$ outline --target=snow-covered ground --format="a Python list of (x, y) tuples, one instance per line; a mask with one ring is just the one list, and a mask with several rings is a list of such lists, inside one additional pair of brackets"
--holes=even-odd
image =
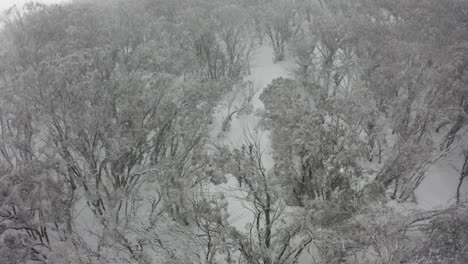
[[(275, 79), (281, 77), (288, 77), (292, 76), (293, 63), (289, 62), (273, 63), (273, 50), (267, 46), (260, 46), (254, 53), (251, 63), (251, 74), (246, 78), (246, 82), (251, 82), (256, 93), (252, 98), (251, 103), (253, 107), (253, 111), (246, 113), (241, 112), (234, 115), (229, 127), (226, 131), (222, 131), (222, 125), (224, 120), (228, 114), (228, 107), (231, 103), (231, 110), (242, 107), (245, 97), (245, 91), (240, 91), (237, 89), (247, 89), (247, 87), (234, 88), (217, 107), (210, 130), (211, 139), (218, 144), (228, 145), (233, 148), (241, 148), (245, 143), (246, 137), (259, 137), (261, 151), (263, 151), (263, 164), (267, 170), (273, 168), (273, 160), (271, 156), (271, 148), (269, 132), (257, 127), (261, 118), (260, 114), (264, 110), (264, 106), (259, 97), (263, 90)], [(238, 181), (231, 176), (227, 176), (227, 182), (223, 184), (212, 186), (210, 191), (212, 194), (220, 192), (224, 194), (228, 203), (228, 209), (230, 223), (240, 231), (245, 230), (247, 224), (252, 223), (254, 219), (252, 213), (249, 209), (247, 204), (243, 203), (241, 198), (246, 194), (238, 187)]]
[[(456, 189), (459, 182), (460, 172), (463, 165), (463, 153), (464, 143), (468, 138), (465, 131), (460, 138), (454, 143), (455, 147), (448, 152), (446, 156), (442, 158), (435, 163), (427, 170), (425, 178), (416, 190), (415, 192), (416, 200), (420, 209), (427, 210), (434, 210), (447, 208), (456, 202)], [(461, 188), (460, 201), (468, 201), (468, 182), (465, 178)], [(444, 135), (446, 133), (440, 133)]]

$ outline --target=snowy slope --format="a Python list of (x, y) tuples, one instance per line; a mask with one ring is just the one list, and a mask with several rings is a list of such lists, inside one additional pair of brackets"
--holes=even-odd
[[(229, 113), (228, 108), (229, 104), (231, 110), (241, 108), (243, 102), (242, 91), (236, 90), (229, 94), (219, 105), (213, 117), (214, 121), (210, 130), (210, 135), (213, 142), (229, 146), (233, 148), (239, 148), (245, 143), (244, 138), (252, 134), (261, 135), (260, 145), (264, 153), (264, 164), (267, 170), (272, 168), (271, 148), (269, 132), (259, 129), (260, 113), (265, 109), (259, 97), (262, 92), (272, 80), (281, 77), (291, 77), (294, 65), (290, 62), (285, 62), (274, 64), (272, 60), (272, 49), (266, 46), (262, 46), (257, 49), (252, 61), (251, 75), (245, 79), (256, 85), (262, 86), (252, 98), (253, 110), (249, 115), (240, 113), (234, 115), (227, 131), (222, 131), (222, 125), (225, 118)], [(459, 171), (461, 164), (461, 149), (456, 149), (430, 167), (426, 174), (426, 178), (416, 190), (417, 207), (423, 210), (428, 210), (445, 208), (454, 203), (456, 187), (458, 183)], [(253, 215), (246, 204), (241, 201), (245, 194), (238, 186), (237, 180), (228, 175), (227, 182), (219, 185), (213, 185), (209, 187), (211, 194), (221, 193), (225, 196), (228, 203), (229, 222), (239, 231), (247, 231), (246, 225), (253, 222)], [(310, 263), (310, 256), (304, 253), (299, 263)], [(462, 187), (464, 197), (468, 197), (468, 180)], [(244, 86), (239, 89), (246, 89)]]
[[(271, 48), (267, 46), (261, 46), (254, 53), (251, 64), (251, 74), (245, 79), (250, 82), (255, 86), (261, 86), (252, 99), (253, 111), (247, 114), (240, 113), (234, 115), (229, 128), (227, 131), (222, 131), (222, 124), (225, 118), (228, 114), (228, 106), (233, 97), (236, 98), (232, 104), (231, 108), (241, 107), (242, 99), (242, 91), (234, 91), (227, 95), (217, 108), (216, 112), (213, 117), (214, 120), (210, 132), (211, 139), (216, 143), (221, 144), (225, 144), (234, 148), (240, 148), (245, 142), (245, 136), (258, 135), (260, 138), (260, 146), (263, 153), (263, 163), (267, 170), (272, 168), (273, 162), (271, 155), (271, 150), (269, 132), (258, 128), (258, 123), (261, 119), (260, 114), (264, 109), (263, 103), (260, 101), (259, 97), (263, 90), (276, 78), (292, 76), (291, 71), (293, 64), (289, 62), (273, 63), (273, 52)], [(245, 194), (238, 186), (237, 180), (228, 176), (226, 183), (210, 187), (210, 193), (216, 193), (220, 192), (224, 194), (228, 203), (228, 212), (230, 216), (230, 223), (240, 231), (245, 230), (246, 224), (253, 222), (253, 215), (245, 203), (240, 201)]]
[[(444, 157), (435, 163), (429, 168), (423, 181), (415, 192), (416, 199), (419, 208), (425, 210), (444, 209), (454, 204), (456, 200), (456, 190), (459, 180), (460, 172), (463, 165), (463, 158), (462, 149), (468, 139), (466, 131), (457, 140), (453, 145), (456, 146)], [(468, 181), (465, 179), (462, 186), (460, 195), (461, 201), (468, 201)], [(444, 135), (446, 133), (440, 133)]]

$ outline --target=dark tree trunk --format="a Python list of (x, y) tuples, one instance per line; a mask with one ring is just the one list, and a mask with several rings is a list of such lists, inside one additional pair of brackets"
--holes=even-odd
[(458, 131), (465, 125), (466, 121), (466, 116), (468, 111), (468, 105), (466, 102), (464, 97), (462, 97), (460, 102), (460, 106), (462, 109), (458, 116), (457, 117), (456, 123), (453, 125), (449, 131), (446, 136), (446, 143), (445, 148), (448, 149), (453, 143), (455, 139), (455, 137)]
[(446, 143), (445, 148), (448, 149), (453, 143), (455, 139), (456, 133), (463, 127), (466, 122), (466, 119), (463, 113), (462, 113), (457, 117), (457, 121), (456, 122), (451, 128), (447, 134), (446, 139)]
[(468, 174), (468, 154), (465, 154), (464, 162), (460, 175), (459, 181), (457, 186), (456, 195), (456, 203), (459, 204), (460, 202), (460, 197), (461, 187), (463, 183), (464, 180)]

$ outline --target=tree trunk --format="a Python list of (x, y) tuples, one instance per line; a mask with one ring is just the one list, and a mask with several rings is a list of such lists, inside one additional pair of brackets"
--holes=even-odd
[(464, 97), (462, 97), (460, 102), (460, 106), (462, 109), (457, 118), (456, 122), (451, 128), (447, 134), (446, 139), (446, 143), (445, 148), (448, 149), (453, 143), (455, 139), (456, 133), (465, 125), (466, 121), (466, 116), (468, 108), (468, 104), (466, 104)]
[(448, 149), (453, 143), (455, 139), (456, 134), (464, 125), (466, 121), (466, 119), (463, 113), (462, 113), (457, 117), (457, 121), (456, 122), (451, 128), (447, 134), (446, 139), (446, 143), (445, 148)]
[(456, 204), (459, 204), (460, 202), (460, 197), (461, 187), (465, 178), (468, 174), (468, 154), (465, 154), (464, 162), (460, 175), (459, 181), (457, 186), (456, 195)]

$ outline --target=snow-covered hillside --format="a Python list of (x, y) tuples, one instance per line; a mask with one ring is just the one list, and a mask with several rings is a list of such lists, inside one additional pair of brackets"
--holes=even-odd
[[(442, 158), (435, 163), (427, 170), (425, 178), (415, 192), (417, 204), (421, 209), (425, 210), (444, 209), (455, 203), (456, 199), (455, 193), (459, 182), (460, 172), (463, 164), (462, 143), (448, 152), (446, 156)], [(464, 201), (468, 199), (468, 182), (464, 181), (461, 187), (461, 201)], [(466, 139), (466, 134), (465, 132), (460, 140)]]
[[(279, 63), (273, 63), (271, 47), (261, 46), (256, 50), (251, 62), (251, 73), (246, 79), (255, 90), (255, 94), (252, 98), (253, 111), (245, 113), (241, 112), (234, 114), (227, 128), (223, 132), (223, 123), (229, 113), (242, 108), (245, 101), (246, 89), (250, 89), (248, 85), (236, 89), (227, 95), (219, 105), (213, 117), (214, 121), (210, 131), (211, 139), (217, 144), (226, 145), (232, 148), (241, 148), (245, 143), (246, 137), (259, 136), (261, 148), (264, 152), (263, 161), (266, 169), (272, 169), (274, 161), (271, 157), (271, 145), (269, 132), (257, 126), (264, 107), (259, 97), (262, 92), (274, 79), (292, 77), (292, 71), (295, 66), (290, 60)], [(426, 173), (426, 178), (416, 190), (416, 207), (422, 210), (444, 209), (455, 203), (455, 191), (457, 186), (462, 155), (460, 149), (456, 148), (432, 165)], [(243, 189), (238, 186), (238, 181), (228, 174), (224, 183), (217, 185), (212, 185), (208, 188), (212, 194), (222, 194), (228, 204), (229, 222), (239, 231), (248, 232), (247, 226), (254, 222), (254, 215), (251, 208), (243, 200), (247, 194)], [(468, 181), (462, 185), (462, 197), (467, 197), (468, 191)], [(309, 257), (305, 254), (300, 258), (301, 263), (307, 263)], [(293, 215), (295, 211), (294, 207), (287, 209), (288, 215)], [(399, 206), (399, 210), (406, 210), (403, 208), (416, 208), (413, 206)]]
[[(237, 148), (241, 148), (246, 143), (245, 139), (252, 136), (260, 138), (260, 146), (263, 152), (263, 163), (267, 170), (272, 168), (273, 164), (273, 160), (271, 157), (271, 147), (269, 133), (258, 126), (264, 106), (259, 97), (263, 90), (273, 80), (277, 78), (291, 76), (294, 65), (290, 62), (273, 63), (273, 50), (269, 46), (263, 45), (256, 49), (252, 57), (251, 66), (251, 74), (246, 78), (246, 82), (250, 82), (253, 86), (255, 93), (250, 103), (253, 107), (252, 111), (245, 113), (240, 112), (234, 115), (227, 130), (222, 132), (223, 121), (228, 114), (228, 105), (232, 102), (232, 109), (241, 108), (245, 98), (243, 91), (235, 90), (225, 96), (225, 98), (219, 105), (213, 118), (214, 119), (210, 133), (212, 139), (215, 143)], [(232, 225), (239, 230), (244, 230), (247, 224), (253, 222), (253, 215), (246, 204), (241, 201), (245, 193), (239, 188), (237, 180), (233, 177), (228, 175), (224, 184), (216, 185), (211, 186), (211, 193), (223, 193), (228, 201), (228, 211)], [(247, 89), (245, 86), (239, 89)]]

